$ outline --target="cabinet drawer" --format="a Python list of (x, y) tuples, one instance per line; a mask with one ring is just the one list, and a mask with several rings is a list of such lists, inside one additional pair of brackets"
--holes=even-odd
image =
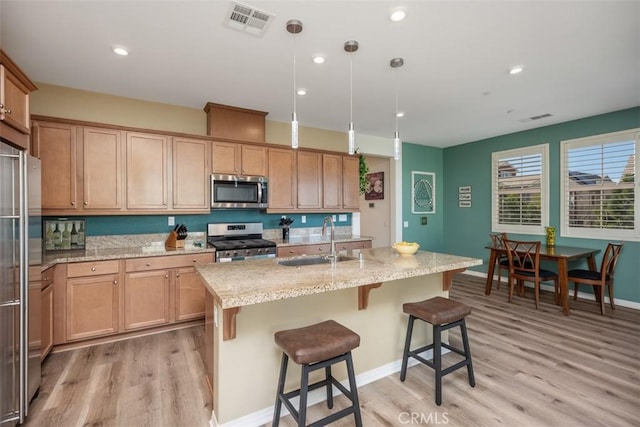
[(317, 244), (315, 245), (310, 245), (292, 246), (282, 247), (278, 248), (278, 257), (287, 257), (304, 255), (330, 254), (330, 244)]
[(372, 240), (367, 240), (365, 241), (356, 241), (344, 242), (336, 243), (336, 251), (346, 251), (362, 249), (367, 249), (372, 247)]
[(140, 258), (128, 259), (125, 262), (125, 268), (126, 272), (155, 270), (177, 268), (210, 263), (214, 262), (214, 258), (213, 253), (197, 253), (199, 254), (186, 255), (164, 256)]
[(107, 261), (84, 262), (74, 263), (69, 263), (67, 267), (67, 277), (75, 277), (94, 276), (108, 274), (117, 274), (119, 271), (119, 260), (109, 260)]

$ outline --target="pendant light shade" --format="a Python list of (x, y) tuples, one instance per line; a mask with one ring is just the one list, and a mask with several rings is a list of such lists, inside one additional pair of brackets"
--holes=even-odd
[[(353, 121), (353, 65), (352, 56), (350, 56), (350, 119), (348, 131), (348, 151), (349, 155), (353, 155), (355, 152), (355, 133)], [(344, 43), (344, 50), (349, 53), (353, 53), (357, 51), (359, 47), (358, 41), (351, 40)]]
[(401, 147), (399, 134), (398, 117), (398, 85), (397, 70), (404, 65), (404, 59), (398, 57), (390, 60), (390, 66), (395, 69), (395, 83), (396, 87), (395, 92), (395, 129), (393, 141), (394, 160), (400, 160), (401, 153)]
[[(291, 125), (291, 145), (294, 149), (298, 148), (298, 123), (296, 107), (297, 96), (296, 77), (296, 61), (295, 40), (294, 36), (293, 47), (293, 109)], [(287, 22), (286, 27), (287, 31), (295, 36), (295, 35), (303, 31), (303, 25), (301, 21), (293, 19)]]

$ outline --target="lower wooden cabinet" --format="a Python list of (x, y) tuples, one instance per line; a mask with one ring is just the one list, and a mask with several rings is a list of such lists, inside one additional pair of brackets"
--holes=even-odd
[(204, 317), (205, 313), (205, 301), (206, 291), (201, 279), (194, 267), (180, 268), (175, 270), (175, 321), (189, 320)]
[(53, 284), (51, 283), (42, 289), (41, 294), (41, 348), (40, 355), (42, 361), (48, 355), (53, 345)]
[(154, 271), (149, 271), (126, 273), (125, 277), (124, 296), (124, 329), (127, 331), (134, 329), (143, 328), (165, 324), (170, 322), (169, 303), (170, 295), (169, 291), (170, 277), (170, 271), (166, 270), (156, 270)]
[(66, 340), (71, 341), (113, 334), (118, 332), (119, 301), (119, 274), (108, 274), (106, 275), (68, 278), (67, 282), (66, 317)]

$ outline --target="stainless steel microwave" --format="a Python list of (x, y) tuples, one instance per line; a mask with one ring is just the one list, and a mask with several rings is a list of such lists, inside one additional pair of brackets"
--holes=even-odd
[(266, 209), (268, 206), (268, 178), (263, 176), (247, 176), (227, 175), (213, 174), (211, 177), (211, 208), (234, 209)]

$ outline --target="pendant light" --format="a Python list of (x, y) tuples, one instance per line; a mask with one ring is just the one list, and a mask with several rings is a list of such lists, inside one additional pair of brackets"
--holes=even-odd
[(394, 159), (399, 161), (400, 157), (400, 141), (398, 123), (398, 86), (397, 69), (403, 66), (404, 62), (403, 58), (398, 57), (390, 60), (390, 66), (396, 70), (395, 81), (396, 88), (395, 95), (395, 129), (393, 142), (394, 144)]
[[(296, 99), (297, 95), (296, 80), (296, 61), (295, 40), (294, 36), (293, 47), (293, 109), (291, 125), (291, 145), (293, 149), (298, 149), (298, 124), (296, 108)], [(286, 26), (286, 30), (290, 33), (295, 35), (303, 31), (303, 22), (293, 19), (287, 22)]]
[[(350, 120), (348, 132), (348, 151), (349, 155), (353, 155), (355, 152), (355, 132), (353, 122), (353, 66), (352, 55), (350, 55)], [(344, 50), (349, 53), (352, 53), (357, 51), (359, 47), (358, 41), (351, 40), (344, 43)]]

